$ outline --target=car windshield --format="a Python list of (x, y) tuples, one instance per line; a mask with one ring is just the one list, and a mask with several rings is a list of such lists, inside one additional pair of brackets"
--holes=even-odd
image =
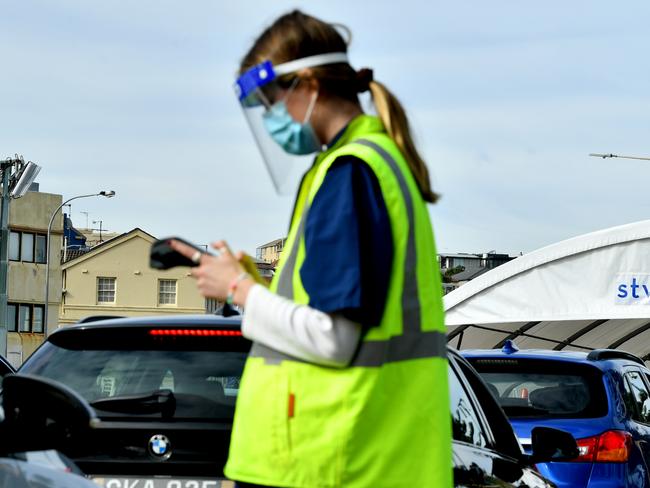
[[(169, 349), (129, 349), (117, 348), (78, 350), (48, 343), (21, 368), (21, 372), (40, 375), (57, 380), (74, 389), (95, 407), (101, 417), (150, 416), (171, 416), (175, 419), (186, 418), (232, 419), (241, 376), (246, 356), (246, 351), (211, 350), (205, 347), (196, 351)], [(160, 408), (154, 407), (157, 402), (161, 403)]]
[(604, 416), (607, 412), (607, 401), (602, 379), (602, 375), (598, 369), (574, 363), (568, 364), (562, 362), (515, 359), (474, 359), (469, 360), (476, 368), (507, 415), (512, 418), (533, 417), (540, 418), (591, 418)]

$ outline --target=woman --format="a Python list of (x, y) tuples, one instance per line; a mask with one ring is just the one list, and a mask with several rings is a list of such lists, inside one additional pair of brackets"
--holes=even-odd
[[(241, 265), (243, 254), (233, 256), (223, 241), (213, 244), (222, 253), (217, 257), (202, 255), (176, 242), (175, 249), (201, 263), (193, 272), (202, 295), (234, 302), (245, 309), (241, 332), (254, 342), (241, 383), (226, 474), (241, 486), (309, 488), (318, 487), (451, 487), (451, 427), (447, 386), (447, 369), (440, 280), (426, 202), (435, 202), (425, 164), (414, 147), (403, 108), (383, 85), (373, 80), (370, 69), (355, 71), (347, 61), (347, 44), (335, 26), (296, 11), (280, 17), (260, 35), (242, 62), (236, 90), (277, 188), (282, 186), (281, 154), (271, 152), (281, 148), (286, 155), (318, 153), (312, 166), (303, 177), (279, 268), (269, 289), (257, 284)], [(357, 93), (370, 90), (379, 117), (362, 114)]]

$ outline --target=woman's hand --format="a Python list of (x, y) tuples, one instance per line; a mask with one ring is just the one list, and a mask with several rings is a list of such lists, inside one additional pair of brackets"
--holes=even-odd
[[(215, 256), (205, 253), (201, 254), (198, 266), (191, 269), (192, 275), (196, 278), (199, 291), (204, 297), (225, 301), (232, 285), (246, 271), (237, 258), (232, 254), (225, 241), (217, 241), (210, 245), (221, 254)], [(234, 303), (243, 306), (250, 288), (255, 282), (248, 276), (237, 283), (233, 298)], [(173, 239), (169, 245), (176, 251), (192, 260), (196, 253), (195, 249)]]

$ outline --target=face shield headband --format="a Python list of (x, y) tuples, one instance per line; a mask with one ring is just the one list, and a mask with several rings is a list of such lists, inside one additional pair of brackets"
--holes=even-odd
[(235, 91), (242, 106), (254, 106), (268, 103), (260, 89), (262, 87), (271, 83), (280, 77), (285, 75), (302, 69), (330, 64), (344, 63), (348, 63), (348, 58), (347, 53), (341, 52), (315, 55), (291, 61), (274, 66), (270, 61), (266, 61), (249, 69), (236, 80), (235, 87)]
[[(288, 194), (293, 192), (303, 173), (313, 160), (313, 154), (321, 149), (321, 145), (309, 123), (309, 117), (313, 109), (317, 96), (313, 97), (307, 109), (305, 120), (295, 121), (289, 113), (285, 103), (287, 95), (292, 94), (298, 80), (296, 78), (291, 86), (282, 88), (278, 82), (280, 77), (311, 67), (348, 62), (347, 53), (337, 52), (311, 56), (276, 65), (266, 61), (249, 69), (238, 78), (235, 84), (235, 89), (245, 117), (276, 190), (280, 194)], [(277, 91), (283, 88), (284, 98), (276, 100)]]

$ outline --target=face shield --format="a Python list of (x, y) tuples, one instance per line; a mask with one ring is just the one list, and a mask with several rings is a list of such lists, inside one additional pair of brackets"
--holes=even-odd
[(323, 149), (308, 123), (316, 100), (316, 94), (305, 108), (305, 120), (293, 120), (286, 110), (285, 101), (290, 97), (297, 85), (298, 78), (287, 86), (282, 86), (279, 82), (279, 78), (305, 68), (338, 63), (348, 63), (347, 53), (329, 53), (299, 59), (274, 66), (270, 61), (266, 61), (248, 70), (237, 79), (235, 89), (245, 116), (278, 194), (286, 194), (292, 192), (300, 178), (313, 159), (313, 154)]

